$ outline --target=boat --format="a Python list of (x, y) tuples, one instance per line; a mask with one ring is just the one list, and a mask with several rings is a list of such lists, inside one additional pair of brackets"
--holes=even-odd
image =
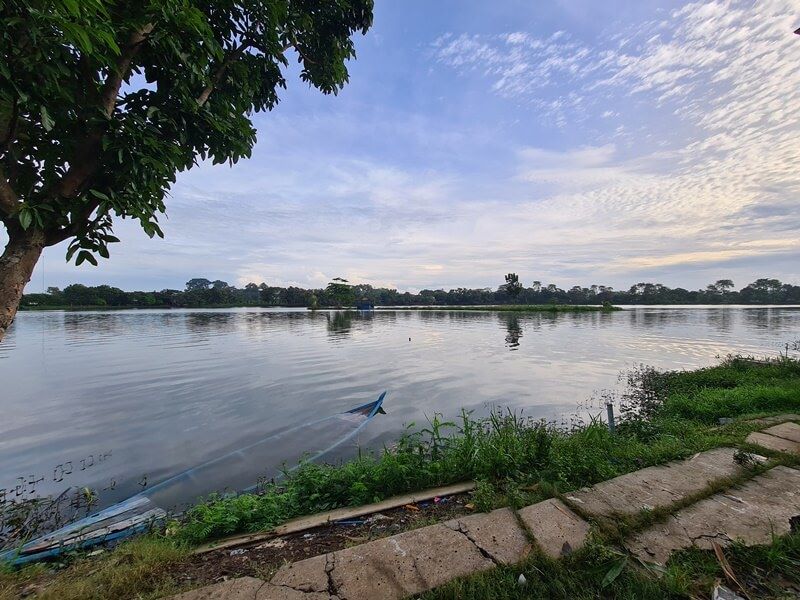
[(275, 480), (297, 468), (303, 463), (318, 460), (357, 435), (374, 416), (383, 412), (384, 391), (376, 400), (315, 421), (287, 429), (171, 477), (127, 499), (17, 547), (0, 552), (0, 561), (20, 565), (55, 557), (65, 552), (113, 543), (147, 530), (164, 521), (168, 515), (178, 514), (188, 506), (186, 498), (196, 501), (217, 494), (229, 495), (256, 491), (261, 482)]

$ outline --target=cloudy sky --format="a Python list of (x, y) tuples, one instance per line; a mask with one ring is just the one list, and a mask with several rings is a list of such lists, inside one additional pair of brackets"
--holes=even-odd
[(280, 285), (323, 286), (333, 277), (406, 289), (497, 286), (506, 272), (517, 271), (528, 286), (533, 279), (565, 285), (598, 283), (623, 288), (641, 280), (695, 288), (720, 278), (732, 278), (738, 288), (763, 275), (800, 284), (800, 38), (800, 5), (794, 0), (696, 2), (563, 0), (559, 2), (452, 0), (377, 0), (373, 30), (357, 40), (358, 60), (350, 64), (351, 84), (337, 97), (325, 97), (293, 78), (276, 111), (256, 116), (258, 142), (251, 160), (232, 167), (204, 165), (180, 176), (168, 202), (164, 240), (152, 241), (128, 222), (116, 226), (122, 241), (100, 267), (66, 265), (63, 246), (49, 249), (28, 288), (35, 291), (51, 285), (109, 283), (128, 289), (180, 288), (191, 277)]

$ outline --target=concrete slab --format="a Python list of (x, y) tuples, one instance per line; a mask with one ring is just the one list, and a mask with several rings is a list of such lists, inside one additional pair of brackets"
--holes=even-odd
[[(291, 564), (280, 569), (270, 582), (275, 586), (283, 586), (302, 592), (323, 593), (353, 600), (380, 598), (393, 599), (423, 592), (443, 584), (455, 578), (492, 568), (496, 564), (464, 534), (441, 524), (437, 524)], [(481, 535), (490, 537), (484, 530)]]
[(432, 589), (459, 577), (486, 570), (495, 566), (494, 562), (483, 554), (466, 536), (443, 525), (437, 524), (337, 552), (331, 574), (332, 588), (337, 595), (348, 600), (397, 599)]
[(292, 589), (287, 587), (274, 585), (270, 583), (265, 583), (255, 596), (254, 600), (338, 600), (337, 596), (332, 596), (327, 593), (309, 592), (304, 592)]
[(800, 425), (791, 422), (787, 422), (767, 428), (762, 432), (771, 435), (775, 437), (779, 437), (793, 442), (800, 443)]
[(328, 571), (333, 560), (333, 554), (327, 554), (314, 557), (293, 563), (285, 565), (279, 569), (270, 581), (273, 585), (282, 586), (305, 592), (325, 592), (329, 591)]
[(204, 587), (170, 597), (168, 600), (254, 600), (258, 591), (266, 584), (263, 580), (250, 577), (242, 577)]
[(533, 536), (536, 542), (545, 553), (553, 558), (558, 558), (579, 549), (584, 545), (589, 533), (589, 524), (579, 517), (562, 502), (557, 499), (550, 499), (521, 509), (518, 513), (520, 517)]
[(747, 421), (752, 423), (763, 424), (769, 425), (779, 423), (790, 421), (800, 421), (800, 414), (789, 413), (787, 414), (782, 414), (769, 417), (754, 419)]
[(697, 454), (685, 460), (647, 468), (621, 476), (569, 494), (564, 498), (582, 511), (595, 516), (632, 515), (644, 510), (669, 507), (673, 504), (701, 491), (713, 481), (738, 475), (741, 467), (734, 462), (735, 448), (719, 448)]
[(693, 546), (709, 549), (713, 540), (724, 546), (738, 539), (749, 545), (770, 543), (773, 535), (783, 535), (790, 531), (789, 519), (800, 513), (800, 471), (783, 466), (778, 466), (754, 478), (738, 488), (714, 495), (680, 511), (662, 523), (657, 524), (631, 537), (626, 544), (631, 551), (644, 560), (665, 564), (672, 551)]
[(506, 565), (515, 564), (524, 559), (530, 549), (530, 543), (513, 512), (510, 508), (501, 508), (488, 513), (479, 513), (442, 523), (446, 526), (465, 535), (483, 552), (488, 555), (494, 562)]
[(757, 445), (770, 450), (791, 454), (800, 454), (800, 443), (794, 442), (785, 438), (773, 436), (763, 432), (753, 432), (746, 437), (746, 442)]

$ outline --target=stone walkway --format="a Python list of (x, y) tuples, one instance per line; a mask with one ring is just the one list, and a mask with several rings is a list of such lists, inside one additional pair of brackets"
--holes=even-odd
[[(583, 547), (590, 533), (590, 525), (584, 518), (605, 518), (637, 514), (644, 510), (667, 508), (703, 492), (708, 486), (743, 474), (731, 448), (718, 448), (669, 464), (646, 468), (569, 494), (563, 501), (551, 499), (514, 511), (508, 508), (462, 517), (283, 566), (269, 582), (251, 578), (236, 579), (174, 596), (171, 600), (346, 600), (398, 599), (430, 590), (454, 579), (497, 567), (522, 562), (534, 545), (554, 559)], [(767, 543), (773, 535), (789, 532), (789, 518), (800, 514), (800, 470), (777, 466), (732, 491), (717, 494), (682, 509), (664, 521), (632, 536), (626, 544), (631, 552), (648, 561), (665, 563), (672, 551), (689, 546), (710, 547), (712, 539), (723, 545), (739, 538), (750, 544)], [(793, 423), (772, 424), (762, 432), (751, 434), (746, 441), (775, 451), (800, 453), (800, 426)]]

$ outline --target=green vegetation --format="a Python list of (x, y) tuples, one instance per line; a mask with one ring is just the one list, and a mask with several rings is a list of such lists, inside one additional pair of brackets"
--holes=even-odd
[[(569, 490), (722, 445), (742, 445), (748, 433), (761, 426), (746, 422), (747, 418), (785, 412), (797, 412), (800, 407), (800, 361), (788, 358), (763, 362), (733, 356), (714, 368), (665, 373), (642, 367), (629, 375), (629, 390), (619, 398), (623, 410), (614, 435), (598, 420), (576, 426), (570, 431), (561, 431), (548, 424), (500, 410), (481, 420), (463, 412), (457, 424), (448, 422), (435, 414), (423, 428), (412, 428), (392, 447), (378, 453), (365, 453), (340, 466), (307, 464), (288, 475), (284, 481), (267, 487), (263, 494), (211, 499), (191, 510), (183, 522), (169, 525), (169, 537), (152, 537), (125, 544), (97, 562), (79, 561), (58, 574), (48, 589), (57, 598), (112, 598), (106, 591), (127, 578), (144, 596), (174, 585), (168, 566), (181, 559), (186, 547), (220, 536), (272, 527), (295, 516), (375, 501), (395, 494), (467, 479), (479, 481), (472, 502), (483, 511), (502, 505), (523, 506)], [(427, 598), (635, 598), (694, 597), (722, 574), (712, 554), (697, 551), (682, 553), (669, 563), (665, 576), (658, 580), (617, 549), (624, 533), (647, 524), (640, 518), (614, 524), (601, 523), (593, 546), (564, 562), (554, 563), (534, 553), (526, 564), (513, 568), (504, 568), (453, 583), (429, 594)], [(728, 555), (736, 570), (763, 589), (800, 578), (800, 536), (790, 535), (762, 548), (733, 548)], [(41, 576), (41, 567), (34, 566), (2, 576), (9, 585), (18, 587)], [(517, 585), (518, 574), (524, 573), (529, 583), (522, 588)], [(719, 417), (738, 418), (733, 423), (717, 425)], [(666, 515), (655, 512), (647, 517), (648, 523)]]
[(373, 15), (373, 0), (333, 0), (322, 3), (287, 0), (244, 0), (223, 3), (198, 0), (144, 0), (140, 2), (110, 2), (106, 0), (17, 0), (0, 4), (0, 217), (9, 240), (0, 259), (0, 340), (13, 319), (23, 291), (44, 248), (68, 241), (67, 259), (97, 264), (97, 257), (109, 258), (109, 244), (119, 241), (112, 233), (113, 219), (128, 218), (138, 221), (149, 236), (162, 235), (157, 216), (165, 211), (165, 196), (177, 173), (205, 161), (232, 164), (249, 157), (256, 140), (253, 114), (275, 108), (291, 61), (297, 61), (300, 80), (326, 94), (337, 94), (349, 80), (347, 62), (355, 57), (354, 35), (369, 30)]
[(48, 565), (33, 565), (17, 571), (0, 568), (0, 600), (10, 600), (19, 598), (18, 591), (26, 588), (37, 591), (36, 599), (45, 600), (115, 600), (134, 597), (144, 599), (163, 597), (178, 592), (180, 584), (173, 576), (170, 569), (186, 557), (188, 551), (182, 545), (161, 537), (143, 537), (123, 544), (112, 552), (90, 558), (77, 558), (65, 569), (50, 576)]
[(526, 305), (520, 304), (498, 305), (470, 306), (429, 306), (413, 308), (407, 310), (420, 310), (429, 311), (433, 310), (464, 311), (482, 311), (505, 312), (549, 312), (553, 313), (570, 312), (605, 312), (622, 310), (624, 309), (606, 304), (602, 305), (582, 305), (554, 304), (544, 304)]
[[(73, 284), (63, 289), (48, 288), (47, 293), (25, 294), (20, 308), (107, 307), (123, 308), (140, 307), (208, 307), (241, 306), (333, 307), (352, 305), (355, 300), (377, 306), (427, 306), (444, 307), (509, 306), (504, 310), (524, 310), (531, 306), (542, 311), (553, 306), (564, 307), (590, 305), (596, 307), (627, 304), (800, 304), (800, 287), (770, 279), (760, 279), (739, 291), (730, 291), (718, 282), (702, 290), (671, 289), (660, 284), (640, 283), (625, 291), (617, 291), (608, 286), (594, 285), (587, 287), (575, 286), (565, 291), (554, 284), (544, 286), (535, 281), (532, 287), (524, 287), (515, 273), (505, 275), (506, 282), (495, 290), (458, 288), (448, 290), (423, 290), (418, 293), (400, 292), (396, 289), (376, 288), (367, 284), (351, 285), (344, 281), (334, 281), (325, 289), (307, 289), (294, 286), (284, 287), (250, 283), (239, 289), (223, 281), (197, 278), (188, 281), (184, 290), (166, 289), (158, 291), (125, 291), (108, 285), (92, 286)], [(550, 310), (571, 310), (565, 307)]]
[[(635, 600), (648, 600), (708, 598), (716, 582), (726, 580), (723, 570), (711, 551), (690, 550), (677, 553), (659, 576), (611, 546), (596, 542), (563, 560), (553, 561), (535, 552), (523, 565), (500, 568), (453, 582), (422, 596), (423, 600), (528, 600), (544, 598), (579, 600), (593, 600), (600, 598)], [(751, 598), (786, 598), (786, 585), (800, 586), (800, 532), (775, 539), (770, 545), (748, 548), (737, 544), (725, 549), (725, 554), (738, 578), (747, 582)], [(521, 573), (527, 582), (522, 586), (517, 582)]]

